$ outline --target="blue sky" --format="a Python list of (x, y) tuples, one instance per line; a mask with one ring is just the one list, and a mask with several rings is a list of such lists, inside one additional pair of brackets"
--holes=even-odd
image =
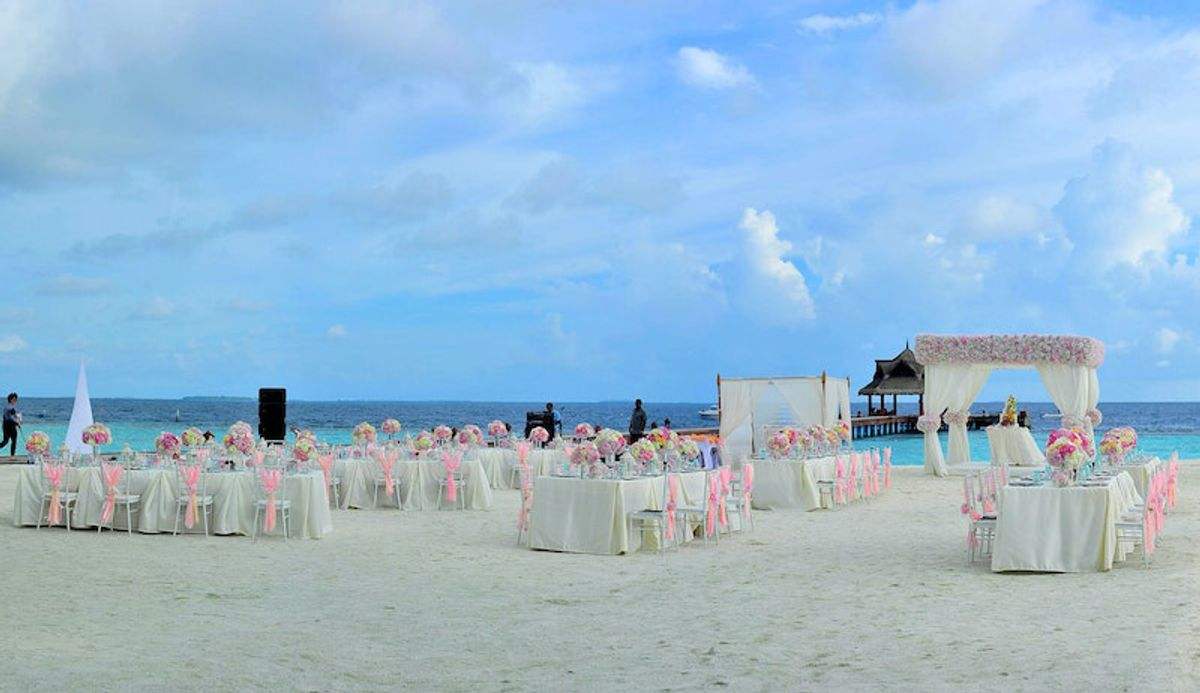
[[(916, 332), (1046, 332), (1092, 334), (1109, 344), (1101, 389), (1108, 400), (1194, 399), (1200, 383), (1196, 209), (1200, 208), (1200, 9), (1180, 3), (943, 0), (939, 2), (548, 3), (6, 3), (0, 10), (0, 226), (8, 272), (0, 312), (0, 388), (45, 395), (69, 394), (79, 359), (87, 359), (95, 396), (251, 395), (259, 385), (286, 385), (294, 398), (709, 400), (717, 372), (732, 376), (829, 372), (866, 383), (875, 357), (891, 356)], [(995, 377), (983, 396), (1045, 399), (1032, 375)]]

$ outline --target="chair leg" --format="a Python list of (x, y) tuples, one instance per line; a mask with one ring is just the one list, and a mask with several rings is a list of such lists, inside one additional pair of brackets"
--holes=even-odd
[(71, 508), (69, 504), (62, 503), (64, 509), (63, 514), (67, 532), (71, 532)]
[(209, 526), (209, 511), (215, 509), (215, 505), (205, 505), (202, 509), (203, 516), (204, 520), (204, 525), (205, 539), (209, 536), (210, 531)]
[(173, 527), (173, 537), (178, 535), (180, 516), (180, 507), (177, 500), (176, 503), (176, 508)]
[(255, 511), (254, 520), (252, 527), (252, 542), (256, 542), (257, 540), (259, 522), (260, 510), (256, 507)]
[(47, 499), (43, 498), (39, 506), (39, 513), (35, 527), (38, 531), (42, 525), (42, 519), (45, 515), (48, 523), (48, 503)]

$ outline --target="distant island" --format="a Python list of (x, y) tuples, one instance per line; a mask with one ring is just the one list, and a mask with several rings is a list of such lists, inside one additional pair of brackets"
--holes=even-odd
[(187, 396), (181, 398), (180, 401), (199, 402), (255, 402), (255, 398), (250, 397), (230, 396)]

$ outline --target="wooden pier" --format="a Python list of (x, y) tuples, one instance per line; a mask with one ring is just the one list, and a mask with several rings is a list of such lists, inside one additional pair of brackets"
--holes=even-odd
[[(918, 417), (914, 415), (883, 415), (879, 416), (852, 417), (851, 421), (852, 433), (854, 439), (891, 435), (920, 433), (916, 427)], [(980, 430), (999, 423), (1000, 413), (990, 414), (971, 414), (966, 425), (967, 430)], [(1025, 427), (1027, 423), (1027, 411), (1020, 411), (1018, 415), (1018, 425)], [(944, 423), (939, 431), (947, 428)]]

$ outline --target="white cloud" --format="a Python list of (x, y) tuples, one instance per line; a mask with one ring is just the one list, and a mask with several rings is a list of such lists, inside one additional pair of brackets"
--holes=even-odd
[(801, 31), (817, 34), (828, 34), (833, 32), (853, 29), (875, 24), (881, 21), (882, 17), (876, 13), (859, 12), (855, 14), (836, 16), (821, 14), (814, 14), (799, 20), (798, 25)]
[(708, 89), (728, 89), (755, 86), (756, 80), (747, 68), (732, 61), (725, 56), (715, 51), (694, 47), (683, 47), (678, 51), (676, 63), (680, 79), (691, 86)]
[(1163, 354), (1168, 354), (1174, 351), (1182, 337), (1180, 333), (1170, 328), (1161, 327), (1155, 335), (1156, 349)]
[(1069, 181), (1054, 211), (1075, 247), (1087, 259), (1106, 269), (1124, 263), (1142, 268), (1151, 262), (1166, 262), (1173, 241), (1184, 234), (1189, 224), (1189, 217), (1175, 201), (1173, 181), (1163, 170), (1141, 164), (1128, 145), (1107, 141), (1095, 150), (1091, 169), (1084, 175)]
[(927, 233), (923, 241), (926, 246), (939, 246), (945, 244), (945, 238), (931, 233)]
[(969, 212), (967, 220), (969, 226), (980, 236), (1001, 240), (1016, 237), (1024, 237), (1046, 227), (1046, 214), (1043, 209), (1010, 196), (1001, 194), (989, 194), (980, 199)]
[(341, 324), (334, 324), (327, 329), (326, 336), (331, 339), (338, 339), (346, 337), (348, 333), (347, 328)]
[(13, 335), (0, 338), (0, 353), (13, 353), (21, 351), (27, 348), (28, 344), (24, 339), (19, 336)]
[(581, 106), (598, 86), (594, 83), (586, 87), (581, 77), (565, 66), (554, 62), (518, 63), (512, 67), (516, 76), (516, 83), (503, 101), (504, 106), (522, 125), (531, 126), (541, 125), (572, 112)]
[(88, 295), (106, 292), (112, 287), (111, 281), (105, 278), (85, 277), (67, 274), (63, 274), (40, 283), (37, 288), (40, 293), (51, 296), (77, 296)]
[(175, 307), (173, 303), (162, 297), (154, 297), (137, 308), (134, 313), (134, 317), (138, 318), (155, 320), (169, 318), (175, 314)]
[(792, 243), (778, 238), (778, 228), (774, 215), (769, 211), (759, 212), (752, 208), (746, 208), (739, 226), (744, 233), (744, 257), (749, 274), (748, 281), (752, 294), (758, 302), (759, 315), (773, 322), (792, 323), (798, 319), (815, 317), (814, 304), (804, 276), (792, 262), (784, 259), (792, 250)]

